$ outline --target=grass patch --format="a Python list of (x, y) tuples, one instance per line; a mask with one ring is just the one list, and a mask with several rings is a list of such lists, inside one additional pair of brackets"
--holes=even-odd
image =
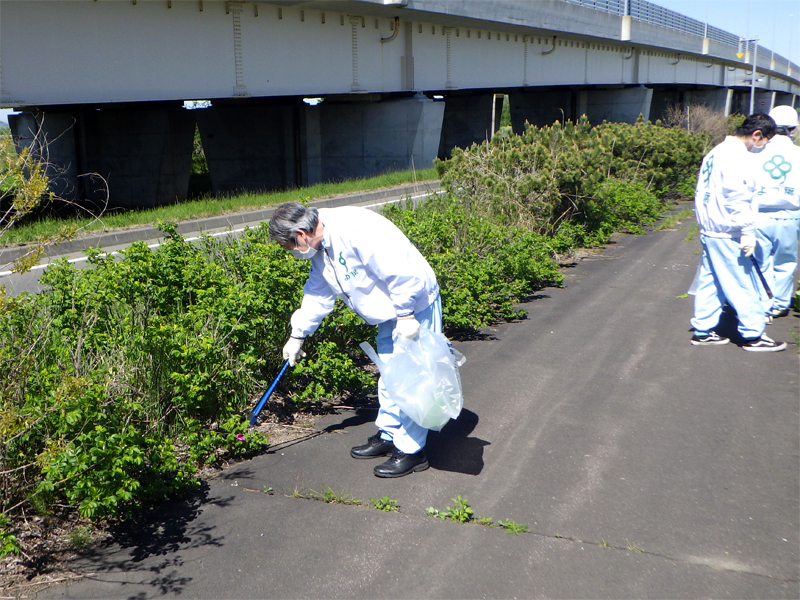
[(654, 229), (659, 230), (670, 230), (675, 229), (677, 225), (680, 225), (682, 221), (694, 217), (694, 209), (685, 209), (669, 215)]
[(36, 239), (54, 234), (65, 225), (74, 225), (79, 228), (85, 227), (84, 232), (101, 231), (131, 227), (152, 225), (160, 221), (172, 221), (176, 222), (216, 216), (293, 201), (305, 202), (330, 196), (361, 191), (368, 191), (410, 183), (433, 181), (438, 177), (434, 168), (418, 171), (401, 171), (368, 178), (356, 179), (333, 183), (321, 183), (310, 186), (275, 192), (249, 193), (226, 197), (206, 197), (155, 208), (138, 210), (121, 209), (109, 211), (93, 224), (91, 218), (76, 217), (68, 218), (43, 217), (17, 226), (6, 232), (2, 239), (2, 244), (15, 244), (35, 241)]
[(355, 505), (362, 505), (361, 501), (356, 498), (350, 493), (343, 490), (338, 492), (327, 486), (325, 486), (320, 493), (313, 490), (309, 490), (308, 498), (318, 500), (330, 504)]
[(505, 533), (517, 535), (521, 533), (528, 533), (529, 531), (527, 524), (522, 524), (514, 522), (510, 519), (506, 519), (505, 521), (502, 520), (498, 522), (498, 525), (504, 529)]
[(684, 239), (685, 242), (692, 242), (696, 240), (700, 230), (699, 224), (695, 224), (688, 230), (687, 234)]

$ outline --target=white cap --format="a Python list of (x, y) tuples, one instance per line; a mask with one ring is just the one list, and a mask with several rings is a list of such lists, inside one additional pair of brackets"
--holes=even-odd
[(782, 127), (793, 128), (798, 126), (798, 114), (796, 110), (790, 106), (787, 105), (775, 106), (770, 112), (769, 115), (775, 122), (777, 126)]

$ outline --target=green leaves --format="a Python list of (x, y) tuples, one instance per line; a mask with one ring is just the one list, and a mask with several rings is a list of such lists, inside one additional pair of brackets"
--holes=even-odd
[[(693, 179), (703, 154), (705, 136), (693, 134), (679, 128), (666, 128), (639, 120), (635, 125), (605, 122), (592, 128), (585, 116), (576, 124), (569, 122), (541, 128), (529, 126), (523, 134), (495, 136), (492, 141), (453, 152), (451, 159), (435, 164), (443, 185), (470, 216), (478, 215), (500, 225), (520, 227), (540, 234), (553, 235), (566, 223), (572, 221), (584, 225), (589, 241), (596, 235), (601, 243), (618, 226), (632, 230), (624, 223), (633, 224), (632, 219), (617, 216), (618, 208), (608, 209), (605, 198), (597, 205), (598, 193), (602, 193), (608, 179), (636, 183), (662, 200), (679, 196), (691, 197)], [(643, 199), (645, 205), (634, 210), (650, 219), (652, 198)], [(632, 207), (628, 205), (622, 211), (629, 214)]]

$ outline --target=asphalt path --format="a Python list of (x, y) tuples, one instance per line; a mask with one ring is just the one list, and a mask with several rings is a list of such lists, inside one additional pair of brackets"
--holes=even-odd
[[(429, 437), (430, 470), (397, 479), (378, 479), (371, 474), (376, 460), (351, 460), (348, 450), (374, 433), (375, 410), (345, 411), (324, 417), (316, 426), (317, 434), (229, 467), (191, 499), (166, 504), (141, 517), (132, 530), (75, 562), (86, 576), (77, 582), (44, 590), (40, 598), (796, 598), (800, 597), (800, 481), (800, 380), (797, 312), (768, 326), (768, 334), (790, 345), (781, 353), (748, 353), (736, 345), (697, 347), (689, 345), (692, 299), (684, 297), (695, 272), (699, 243), (686, 241), (688, 222), (681, 229), (615, 237), (615, 243), (567, 269), (564, 287), (543, 289), (526, 306), (528, 319), (485, 329), (479, 339), (455, 343), (468, 360), (461, 372), (466, 400), (461, 417)], [(530, 532), (512, 536), (501, 528), (444, 521), (425, 515), (429, 506), (445, 511), (460, 494), (478, 516), (526, 524)], [(400, 506), (398, 513), (308, 499), (313, 492), (368, 502), (386, 496)]]

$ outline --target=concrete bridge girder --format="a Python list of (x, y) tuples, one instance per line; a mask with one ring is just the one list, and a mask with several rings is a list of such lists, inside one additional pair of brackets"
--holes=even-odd
[[(495, 0), (490, 3), (456, 3), (446, 0), (408, 0), (401, 8), (370, 0), (161, 1), (1, 0), (0, 5), (0, 104), (44, 109), (51, 155), (59, 157), (64, 191), (95, 198), (100, 191), (76, 175), (95, 170), (108, 178), (114, 203), (123, 207), (146, 196), (145, 204), (167, 203), (186, 196), (188, 157), (195, 117), (203, 134), (214, 190), (265, 189), (375, 173), (385, 168), (427, 167), (433, 157), (491, 136), (494, 91), (510, 91), (515, 131), (527, 120), (540, 125), (586, 113), (593, 122), (654, 117), (667, 102), (666, 85), (699, 90), (712, 86), (724, 90), (726, 106), (741, 107), (751, 68), (729, 55), (730, 47), (705, 42), (701, 56), (697, 38), (641, 23), (631, 23), (627, 40), (621, 38), (619, 17), (554, 0), (523, 1)], [(756, 87), (771, 105), (782, 94), (794, 102), (799, 88), (797, 79), (766, 71)], [(190, 115), (177, 107), (182, 99), (210, 99), (214, 108)], [(16, 118), (12, 126), (17, 134), (38, 123), (34, 116)], [(316, 107), (300, 104), (302, 96), (327, 96), (329, 100)], [(445, 96), (445, 103), (410, 98), (419, 91)], [(122, 148), (137, 153), (123, 161)], [(127, 103), (113, 110), (103, 103)], [(169, 174), (181, 172), (168, 186)], [(705, 94), (717, 106), (718, 96)]]
[[(619, 17), (553, 0), (538, 0), (535, 12), (526, 3), (494, 2), (483, 10), (478, 2), (464, 6), (439, 2), (414, 3), (408, 10), (357, 1), (278, 3), (175, 0), (169, 3), (154, 0), (89, 2), (83, 1), (4, 0), (0, 5), (0, 102), (12, 105), (33, 105), (337, 94), (356, 92), (391, 93), (407, 90), (476, 89), (540, 85), (676, 83), (723, 85), (709, 74), (725, 65), (742, 81), (748, 66), (723, 48), (718, 56), (701, 56), (698, 38), (642, 23), (634, 27), (630, 41), (620, 40)], [(796, 93), (798, 82), (775, 73), (768, 83)], [(503, 19), (502, 6), (525, 15), (528, 22)], [(476, 12), (471, 20), (456, 14)], [(736, 80), (723, 82), (729, 86), (743, 85)], [(709, 60), (717, 67), (706, 69)], [(395, 33), (395, 17), (400, 19)]]

